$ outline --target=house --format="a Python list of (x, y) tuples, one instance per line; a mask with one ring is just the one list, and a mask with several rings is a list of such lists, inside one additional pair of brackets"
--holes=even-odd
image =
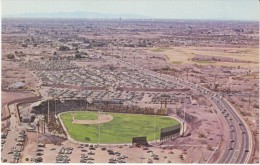
[(8, 86), (8, 89), (13, 90), (17, 89), (21, 89), (25, 87), (25, 83), (21, 82), (18, 82), (14, 83)]

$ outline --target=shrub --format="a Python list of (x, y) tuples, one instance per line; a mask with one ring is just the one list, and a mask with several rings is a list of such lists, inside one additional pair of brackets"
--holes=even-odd
[(81, 58), (81, 54), (77, 53), (76, 55), (75, 53), (75, 58)]
[(60, 46), (59, 49), (61, 51), (66, 51), (70, 50), (70, 48), (66, 46)]
[(22, 44), (21, 47), (23, 47), (27, 48), (27, 44)]
[(14, 59), (15, 58), (14, 54), (7, 54), (7, 58), (10, 59)]
[(206, 136), (202, 133), (200, 133), (199, 136), (199, 138), (206, 138)]
[(213, 149), (211, 145), (208, 145), (207, 148), (208, 150), (213, 151)]

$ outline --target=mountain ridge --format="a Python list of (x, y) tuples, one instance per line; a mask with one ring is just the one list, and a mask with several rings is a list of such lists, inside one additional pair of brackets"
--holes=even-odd
[(43, 13), (25, 13), (17, 15), (12, 15), (7, 17), (25, 18), (78, 18), (95, 19), (117, 19), (121, 18), (122, 19), (154, 19), (151, 17), (142, 15), (132, 14), (112, 14), (93, 12), (75, 11), (73, 12), (61, 12)]

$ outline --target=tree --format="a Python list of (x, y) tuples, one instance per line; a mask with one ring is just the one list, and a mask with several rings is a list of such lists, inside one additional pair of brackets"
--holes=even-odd
[(36, 125), (37, 127), (37, 131), (39, 134), (39, 127), (40, 125), (39, 120)]
[(219, 84), (215, 84), (214, 89), (217, 90), (217, 88), (221, 85)]
[(27, 46), (27, 44), (21, 44), (23, 45), (21, 46), (26, 48)]
[(53, 55), (57, 55), (56, 51), (55, 53), (54, 51)]
[(75, 58), (81, 58), (81, 54), (77, 53), (76, 55), (75, 53)]
[(7, 58), (10, 59), (14, 59), (15, 58), (14, 54), (7, 54)]
[(59, 49), (61, 51), (66, 51), (70, 50), (70, 48), (66, 46), (60, 46)]

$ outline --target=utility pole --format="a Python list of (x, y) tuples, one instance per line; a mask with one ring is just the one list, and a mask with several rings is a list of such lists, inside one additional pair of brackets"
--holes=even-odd
[(250, 110), (251, 98), (251, 92), (249, 95), (249, 110)]
[[(185, 113), (186, 110), (185, 105), (185, 98), (184, 101), (183, 108), (184, 116), (183, 121), (184, 119), (183, 124), (183, 136), (184, 134), (185, 130), (184, 132), (185, 120), (185, 116), (186, 118)], [(186, 99), (186, 96), (185, 97)]]
[(48, 100), (48, 125), (50, 121), (50, 111), (49, 98)]
[(55, 108), (54, 106), (55, 113), (55, 117), (56, 115), (56, 99), (54, 100), (55, 104)]
[(184, 122), (185, 120), (185, 116), (186, 112), (185, 114), (186, 109), (185, 104), (185, 100), (184, 103)]
[(155, 109), (155, 116), (154, 129), (154, 142), (156, 138), (155, 134), (156, 130), (156, 119), (157, 109)]
[(43, 125), (44, 135), (45, 133), (45, 119), (43, 117), (42, 121), (43, 119)]
[[(100, 122), (99, 124), (99, 146), (100, 144)], [(97, 116), (100, 116), (100, 109), (99, 111), (99, 115)]]

